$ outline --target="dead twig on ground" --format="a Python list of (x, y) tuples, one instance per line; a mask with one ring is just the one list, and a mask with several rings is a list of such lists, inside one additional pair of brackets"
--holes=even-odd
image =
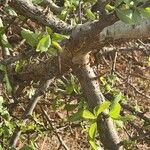
[[(43, 85), (40, 85), (40, 86), (36, 91), (32, 98), (31, 98), (27, 107), (25, 111), (22, 116), (22, 120), (24, 124), (26, 124), (28, 120), (28, 117), (31, 116), (32, 116), (33, 111), (35, 107), (40, 99), (40, 96), (47, 91), (48, 88), (52, 82), (53, 82), (54, 78), (50, 79), (49, 79), (44, 82), (43, 81)], [(10, 141), (9, 146), (16, 147), (17, 142), (21, 134), (21, 131), (19, 126), (18, 125), (15, 129), (15, 130), (11, 138), (10, 137)]]
[(64, 150), (69, 150), (69, 148), (68, 147), (62, 139), (62, 138), (58, 133), (56, 129), (55, 131), (55, 129), (52, 123), (51, 124), (51, 119), (49, 117), (47, 113), (42, 107), (41, 105), (40, 107), (41, 109), (46, 118), (52, 129), (54, 133), (57, 137), (60, 143), (60, 146), (58, 147), (62, 146), (66, 149)]

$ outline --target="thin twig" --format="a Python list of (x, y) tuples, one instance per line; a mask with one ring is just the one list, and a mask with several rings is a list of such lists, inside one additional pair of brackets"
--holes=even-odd
[(133, 113), (135, 114), (133, 115), (135, 115), (147, 122), (150, 123), (150, 117), (149, 117), (145, 114), (142, 112), (140, 112), (136, 110), (132, 107), (126, 104), (122, 103), (121, 102), (122, 107), (127, 110)]
[(79, 7), (78, 5), (79, 10), (78, 11), (79, 23), (82, 24), (82, 0), (79, 0)]
[(25, 58), (23, 59), (28, 58), (35, 55), (35, 54), (39, 54), (38, 53), (32, 50), (29, 50), (28, 52), (15, 56), (10, 57), (2, 60), (0, 60), (0, 64), (8, 65), (13, 63), (19, 60)]
[(44, 148), (45, 143), (47, 138), (47, 134), (44, 138), (43, 142), (40, 149), (41, 150), (45, 149)]
[(119, 52), (115, 51), (114, 54), (113, 62), (112, 65), (111, 74), (114, 75), (115, 71), (116, 64), (117, 58), (117, 53)]
[(42, 107), (41, 105), (40, 107), (41, 109), (46, 118), (50, 125), (53, 131), (57, 137), (60, 143), (60, 146), (62, 146), (66, 149), (64, 150), (69, 150), (69, 149), (62, 139), (62, 138), (58, 133), (53, 126), (52, 122), (51, 124), (51, 119), (49, 117), (47, 113)]
[[(135, 86), (128, 82), (128, 86), (129, 85), (140, 95), (148, 99), (150, 99), (150, 96), (149, 96), (138, 90)], [(120, 73), (116, 72), (117, 76), (118, 76), (122, 79), (125, 80), (125, 79)]]
[[(36, 91), (32, 98), (31, 98), (29, 103), (27, 107), (25, 112), (23, 113), (22, 118), (23, 123), (26, 124), (28, 120), (28, 117), (32, 115), (33, 111), (36, 106), (38, 101), (40, 100), (40, 96), (45, 92), (46, 92), (51, 83), (53, 82), (54, 78), (50, 79), (49, 79), (44, 82), (43, 81), (43, 85), (40, 85), (40, 86)], [(19, 126), (17, 126), (11, 138), (10, 137), (10, 141), (9, 146), (16, 147), (17, 142), (21, 134), (21, 130)]]
[(60, 14), (63, 9), (63, 7), (60, 7), (57, 5), (51, 0), (43, 0), (43, 2), (42, 3), (46, 5), (50, 5), (49, 6), (52, 12), (54, 12), (56, 14)]

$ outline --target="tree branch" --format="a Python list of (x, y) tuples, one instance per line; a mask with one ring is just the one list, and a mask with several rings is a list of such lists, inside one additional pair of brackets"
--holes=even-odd
[(127, 24), (121, 21), (118, 21), (116, 22), (112, 25), (108, 27), (104, 28), (104, 29), (102, 32), (101, 31), (99, 36), (100, 42), (104, 42), (108, 39), (112, 41), (122, 39), (128, 40), (133, 39), (138, 39), (149, 38), (150, 36), (150, 19), (143, 19), (140, 24), (134, 25)]
[(11, 6), (17, 11), (21, 14), (36, 21), (45, 26), (49, 26), (50, 27), (56, 32), (62, 32), (67, 34), (71, 32), (72, 30), (72, 26), (62, 21), (52, 14), (52, 12), (47, 14), (44, 14), (40, 8), (36, 6), (33, 5), (30, 0), (11, 0), (9, 3), (10, 7)]
[[(40, 97), (43, 93), (47, 91), (48, 88), (53, 81), (54, 80), (50, 78), (48, 79), (44, 82), (43, 83), (42, 87), (40, 84), (40, 86), (36, 91), (36, 92), (31, 99), (27, 107), (25, 112), (23, 113), (22, 118), (23, 123), (26, 124), (28, 120), (28, 117), (31, 116), (36, 105), (40, 99)], [(15, 130), (10, 140), (9, 146), (12, 147), (16, 147), (16, 145), (21, 133), (21, 130), (19, 126), (18, 125), (15, 129)]]
[(44, 4), (49, 6), (52, 12), (57, 13), (55, 14), (60, 14), (63, 9), (63, 7), (60, 7), (55, 4), (52, 0), (43, 0), (43, 2)]
[[(84, 56), (83, 57), (81, 64), (74, 64), (73, 69), (75, 74), (78, 78), (81, 84), (82, 89), (87, 100), (88, 105), (91, 110), (92, 110), (97, 106), (101, 104), (105, 101), (105, 99), (100, 90), (100, 86), (95, 74), (93, 70), (90, 66), (89, 59), (89, 54), (88, 54)], [(122, 146), (119, 145), (120, 141), (120, 138), (119, 138), (115, 127), (111, 118), (105, 116), (108, 116), (108, 112), (107, 109), (104, 113), (104, 116), (102, 116), (98, 117), (97, 121), (98, 127), (98, 131), (100, 138), (101, 142), (103, 143), (104, 147), (110, 150), (122, 150)]]
[(122, 103), (121, 102), (122, 107), (127, 110), (135, 114), (135, 116), (137, 116), (142, 119), (148, 123), (150, 123), (150, 117), (142, 112), (136, 110), (132, 107), (126, 104)]

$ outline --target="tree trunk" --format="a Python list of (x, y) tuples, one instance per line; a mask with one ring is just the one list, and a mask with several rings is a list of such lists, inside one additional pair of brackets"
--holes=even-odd
[[(91, 111), (98, 105), (102, 104), (105, 100), (100, 90), (100, 86), (95, 74), (93, 70), (90, 66), (89, 59), (89, 54), (88, 54), (84, 56), (80, 64), (74, 64), (73, 69), (73, 70), (75, 74), (78, 78), (82, 88), (84, 94), (87, 100), (88, 105)], [(123, 148), (123, 147), (119, 145), (120, 141), (121, 141), (118, 135), (114, 124), (111, 118), (109, 117), (108, 116), (108, 110), (106, 110), (102, 115), (97, 118), (98, 130), (99, 136), (102, 143), (105, 149), (114, 150), (122, 150)]]

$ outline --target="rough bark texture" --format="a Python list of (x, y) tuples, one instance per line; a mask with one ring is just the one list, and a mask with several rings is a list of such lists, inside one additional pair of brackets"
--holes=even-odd
[[(106, 44), (108, 39), (115, 40), (113, 39), (118, 39), (126, 37), (129, 38), (127, 31), (132, 32), (132, 36), (130, 38), (138, 38), (147, 35), (144, 37), (149, 37), (149, 20), (144, 25), (140, 25), (133, 27), (126, 25), (122, 23), (116, 22), (116, 19), (114, 15), (111, 15), (106, 18), (103, 18), (98, 21), (82, 24), (84, 25), (79, 25), (74, 29), (69, 25), (62, 21), (58, 19), (52, 14), (44, 14), (40, 9), (35, 6), (28, 0), (27, 1), (21, 0), (11, 0), (10, 5), (21, 14), (39, 22), (41, 24), (45, 26), (49, 26), (56, 32), (71, 33), (71, 38), (60, 44), (64, 49), (63, 53), (60, 54), (62, 62), (62, 72), (65, 72), (71, 67), (79, 79), (80, 82), (85, 95), (87, 99), (88, 104), (91, 110), (96, 106), (102, 103), (104, 100), (103, 96), (99, 88), (99, 84), (97, 80), (94, 81), (95, 75), (88, 61), (88, 58), (86, 54), (96, 48), (97, 49), (102, 48)], [(119, 146), (120, 140), (118, 136), (113, 123), (111, 119), (107, 117), (107, 110), (103, 116), (97, 120), (98, 124), (98, 129), (100, 136), (100, 138), (104, 146), (105, 147), (110, 150), (120, 150), (123, 148)], [(48, 70), (48, 79), (54, 78), (52, 77), (59, 75), (59, 67), (57, 63), (56, 58), (50, 60), (48, 67), (51, 70)], [(10, 145), (15, 146), (18, 138), (20, 134), (20, 131), (17, 127), (11, 140)], [(33, 98), (33, 102), (37, 103), (38, 96), (34, 94)], [(142, 32), (137, 32), (141, 29), (143, 29)], [(128, 27), (126, 31), (122, 29)], [(35, 104), (32, 108), (32, 112), (35, 106)], [(26, 118), (23, 117), (23, 118), (26, 123)], [(37, 92), (41, 90), (38, 88)], [(29, 108), (31, 109), (32, 104)], [(123, 26), (118, 25), (123, 24)], [(143, 36), (138, 36), (142, 34)], [(123, 30), (124, 32), (120, 32)], [(116, 23), (113, 25), (111, 24)], [(144, 26), (147, 28), (142, 27)]]
[(39, 8), (35, 6), (30, 2), (32, 1), (26, 0), (11, 0), (9, 4), (11, 4), (9, 5), (15, 8), (15, 10), (16, 10), (23, 15), (29, 18), (31, 18), (39, 22), (39, 23), (44, 25), (45, 26), (50, 26), (54, 31), (59, 32), (70, 33), (72, 29), (72, 26), (69, 25), (55, 17), (52, 12), (47, 14), (45, 13)]
[[(74, 64), (73, 68), (74, 72), (78, 78), (81, 84), (82, 89), (87, 100), (88, 105), (91, 110), (92, 110), (97, 106), (104, 102), (105, 100), (100, 90), (100, 86), (95, 74), (93, 70), (90, 66), (89, 59), (89, 54), (86, 55), (82, 57), (84, 58), (82, 59), (81, 64)], [(122, 150), (122, 146), (119, 145), (120, 141), (121, 142), (119, 137), (118, 137), (116, 129), (111, 118), (107, 116), (108, 112), (107, 109), (103, 114), (103, 115), (98, 117), (97, 122), (98, 126), (98, 130), (100, 137), (100, 139), (104, 146), (104, 148), (106, 148), (110, 150)]]

